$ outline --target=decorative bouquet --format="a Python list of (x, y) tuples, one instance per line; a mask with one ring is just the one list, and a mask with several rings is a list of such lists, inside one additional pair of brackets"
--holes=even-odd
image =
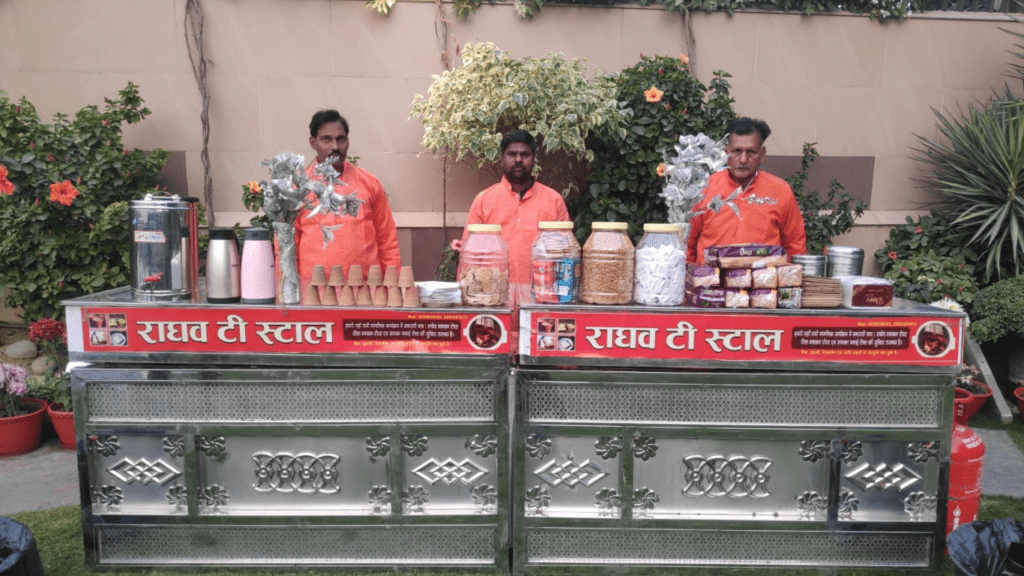
[[(355, 217), (363, 200), (357, 199), (357, 192), (347, 195), (340, 195), (335, 192), (336, 184), (347, 185), (339, 179), (340, 174), (333, 167), (336, 157), (329, 157), (323, 162), (316, 165), (312, 176), (306, 175), (304, 156), (292, 153), (282, 153), (269, 160), (265, 160), (258, 165), (270, 168), (272, 177), (269, 181), (251, 182), (243, 186), (245, 205), (252, 210), (261, 207), (273, 226), (280, 251), (279, 258), (282, 274), (281, 297), (283, 304), (295, 304), (299, 302), (299, 284), (297, 268), (294, 223), (299, 214), (316, 202), (316, 206), (307, 217), (322, 213), (345, 214)], [(333, 238), (333, 232), (337, 227), (321, 227), (325, 247)]]
[(666, 183), (660, 195), (665, 199), (669, 214), (669, 221), (675, 223), (687, 223), (694, 214), (692, 210), (701, 200), (710, 176), (726, 166), (727, 155), (724, 150), (726, 139), (715, 141), (701, 132), (697, 134), (681, 136), (678, 144), (674, 146), (674, 152), (658, 170), (666, 179)]
[(0, 363), (0, 418), (18, 416), (30, 412), (21, 402), (21, 397), (27, 393), (27, 372), (25, 368), (14, 364)]

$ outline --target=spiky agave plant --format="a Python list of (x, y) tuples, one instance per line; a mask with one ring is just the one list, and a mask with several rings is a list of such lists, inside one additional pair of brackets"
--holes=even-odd
[(949, 118), (933, 109), (939, 121), (938, 127), (943, 139), (918, 138), (923, 146), (917, 159), (929, 165), (932, 172), (922, 183), (937, 195), (936, 208), (953, 216), (952, 229), (968, 233), (968, 244), (977, 251), (983, 280), (987, 282), (1024, 271), (1024, 153), (1024, 102), (1015, 98), (1007, 89), (1006, 97), (992, 102), (988, 108), (978, 109), (971, 105), (961, 119)]

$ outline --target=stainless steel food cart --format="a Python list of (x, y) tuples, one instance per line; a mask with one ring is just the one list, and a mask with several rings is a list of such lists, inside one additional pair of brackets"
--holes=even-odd
[(363, 309), (133, 302), (127, 287), (66, 302), (86, 559), (89, 567), (166, 566), (494, 567), (508, 570), (508, 444), (507, 387), (511, 310)]
[(965, 315), (898, 300), (891, 309), (779, 310), (520, 305), (519, 367), (512, 378), (517, 400), (513, 455), (514, 574), (527, 574), (544, 567), (590, 567), (592, 572), (671, 566), (751, 566), (927, 568), (940, 563), (943, 553), (953, 402), (952, 376), (961, 364)]

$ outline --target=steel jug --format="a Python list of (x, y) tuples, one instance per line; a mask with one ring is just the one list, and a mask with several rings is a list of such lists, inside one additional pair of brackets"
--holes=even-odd
[(206, 268), (206, 298), (209, 303), (238, 303), (241, 299), (240, 276), (240, 260), (234, 230), (228, 228), (210, 229)]
[(161, 195), (147, 194), (144, 200), (131, 200), (129, 209), (131, 235), (130, 258), (130, 275), (132, 298), (136, 301), (198, 301), (198, 252), (197, 199), (175, 195)]
[(270, 230), (263, 228), (250, 228), (245, 231), (242, 255), (241, 274), (241, 302), (247, 304), (274, 304), (276, 301), (274, 256)]

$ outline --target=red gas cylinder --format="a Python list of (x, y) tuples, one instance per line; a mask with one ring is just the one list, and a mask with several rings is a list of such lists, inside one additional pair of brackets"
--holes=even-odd
[(946, 531), (947, 535), (959, 526), (977, 520), (980, 502), (985, 449), (983, 441), (971, 428), (954, 423), (952, 438)]

